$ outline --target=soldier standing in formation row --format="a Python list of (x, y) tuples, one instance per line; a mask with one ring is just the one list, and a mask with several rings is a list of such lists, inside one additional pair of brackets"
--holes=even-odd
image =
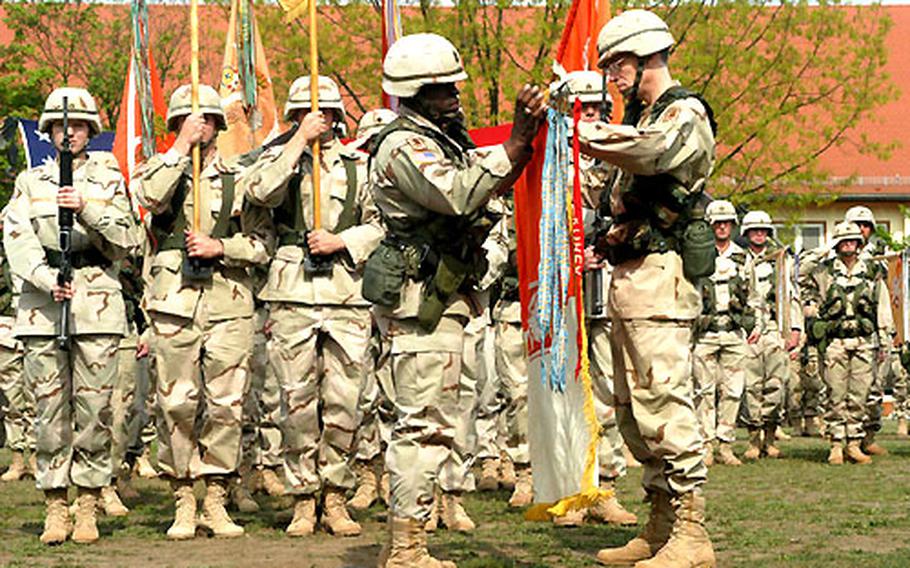
[[(85, 543), (97, 541), (96, 511), (101, 489), (112, 484), (110, 399), (118, 368), (117, 353), (120, 337), (124, 335), (126, 317), (116, 263), (138, 246), (137, 229), (132, 218), (124, 182), (115, 158), (109, 153), (86, 153), (88, 140), (102, 130), (95, 102), (85, 89), (59, 88), (49, 95), (39, 121), (39, 130), (49, 134), (58, 152), (63, 150), (65, 136), (73, 155), (73, 185), (60, 187), (60, 161), (49, 162), (19, 175), (4, 221), (4, 243), (13, 275), (23, 281), (14, 332), (25, 343), (24, 366), (27, 384), (34, 390), (36, 405), (35, 429), (37, 460), (36, 482), (45, 494), (47, 510), (42, 542), (49, 544), (61, 543), (71, 534), (75, 542)], [(71, 210), (74, 215), (71, 244), (73, 277), (70, 283), (57, 282), (61, 259), (57, 207)], [(71, 302), (68, 343), (61, 349), (56, 336), (60, 330), (61, 304), (65, 299)], [(75, 527), (71, 527), (67, 502), (67, 487), (76, 485)], [(64, 100), (68, 108), (68, 130), (63, 128)]]

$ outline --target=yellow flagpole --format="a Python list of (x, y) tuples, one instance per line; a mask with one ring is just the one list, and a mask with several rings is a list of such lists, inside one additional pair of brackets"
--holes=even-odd
[[(318, 42), (316, 16), (316, 0), (309, 0), (308, 4), (309, 18), (311, 84), (310, 88), (311, 96), (311, 111), (319, 111), (318, 96), (319, 91), (318, 84)], [(317, 138), (312, 145), (313, 166), (312, 171), (313, 203), (313, 230), (321, 229), (321, 197), (320, 172), (321, 168), (319, 139)]]
[[(196, 115), (199, 111), (199, 53), (198, 30), (198, 0), (191, 0), (190, 9), (191, 41), (191, 97), (192, 113)], [(201, 212), (200, 203), (200, 184), (201, 154), (200, 143), (193, 144), (192, 153), (193, 177), (192, 181), (193, 201), (193, 214), (192, 229), (194, 233), (200, 231), (200, 216)]]

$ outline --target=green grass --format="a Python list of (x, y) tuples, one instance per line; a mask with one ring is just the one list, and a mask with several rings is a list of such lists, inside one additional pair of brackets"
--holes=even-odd
[[(892, 453), (869, 466), (827, 466), (827, 445), (821, 440), (796, 439), (781, 444), (786, 459), (748, 464), (740, 468), (712, 467), (706, 489), (710, 532), (722, 567), (910, 567), (910, 478), (910, 444), (887, 433), (879, 438)], [(133, 509), (127, 518), (101, 520), (102, 541), (94, 546), (65, 545), (49, 549), (38, 542), (43, 512), (41, 497), (30, 481), (0, 485), (0, 565), (14, 567), (49, 566), (62, 568), (112, 566), (306, 566), (327, 567), (372, 566), (386, 535), (382, 521), (386, 511), (379, 505), (358, 516), (366, 531), (360, 538), (341, 540), (322, 534), (303, 540), (286, 539), (283, 532), (291, 513), (279, 500), (257, 497), (264, 509), (258, 515), (235, 515), (248, 531), (244, 538), (229, 542), (202, 538), (186, 543), (170, 543), (163, 537), (173, 510), (168, 489), (162, 481), (138, 482), (142, 502), (127, 504)], [(595, 567), (594, 556), (599, 548), (623, 544), (636, 530), (591, 525), (577, 529), (557, 529), (545, 523), (525, 523), (520, 511), (513, 511), (506, 505), (507, 492), (470, 495), (465, 505), (478, 524), (478, 530), (470, 536), (441, 531), (430, 537), (430, 549), (438, 556), (455, 560), (461, 568)], [(619, 484), (619, 495), (626, 507), (644, 518), (647, 509), (641, 501), (640, 470), (633, 469)], [(0, 463), (7, 464), (10, 455), (0, 452)], [(741, 442), (736, 449), (741, 453), (745, 448)]]

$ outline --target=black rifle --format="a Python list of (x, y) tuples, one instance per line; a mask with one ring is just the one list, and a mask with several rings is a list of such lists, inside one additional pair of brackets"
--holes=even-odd
[[(74, 222), (74, 212), (71, 208), (58, 207), (58, 216), (60, 256), (60, 264), (57, 279), (57, 284), (62, 287), (71, 283), (73, 277), (72, 254), (72, 234)], [(72, 168), (73, 154), (70, 145), (68, 129), (68, 98), (63, 96), (63, 132), (62, 147), (59, 153), (59, 188), (72, 186), (73, 180)], [(70, 299), (64, 298), (61, 304), (61, 312), (59, 330), (56, 340), (59, 349), (65, 351), (70, 350), (70, 338), (69, 323), (71, 308)]]

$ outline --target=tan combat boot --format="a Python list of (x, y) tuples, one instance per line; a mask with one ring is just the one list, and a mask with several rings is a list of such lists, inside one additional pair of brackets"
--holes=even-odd
[(897, 428), (897, 436), (903, 438), (908, 438), (908, 422), (906, 418), (899, 418)]
[(820, 421), (818, 417), (805, 417), (805, 433), (807, 437), (814, 438), (821, 437), (821, 433), (819, 425)]
[(379, 495), (383, 502), (389, 508), (391, 504), (390, 485), (390, 475), (388, 471), (384, 471), (380, 477)]
[(28, 461), (28, 469), (27, 474), (34, 479), (36, 478), (38, 470), (37, 461), (37, 456), (35, 451), (33, 450), (30, 455)]
[(325, 491), (325, 497), (322, 515), (322, 525), (332, 534), (343, 537), (354, 536), (360, 535), (362, 531), (361, 525), (352, 519), (347, 511), (344, 493), (343, 490), (336, 488), (327, 488)]
[(780, 429), (779, 427), (769, 427), (765, 429), (762, 445), (762, 454), (769, 458), (776, 459), (780, 457), (781, 453), (779, 448), (775, 444), (777, 434)]
[(499, 487), (500, 478), (501, 460), (498, 458), (486, 458), (481, 461), (481, 475), (477, 487), (477, 491), (496, 491)]
[(714, 444), (709, 442), (704, 444), (704, 456), (703, 460), (706, 467), (710, 467), (714, 465)]
[(561, 516), (553, 518), (553, 523), (556, 527), (565, 528), (572, 528), (582, 526), (584, 523), (584, 519), (587, 513), (587, 508), (582, 508), (580, 509), (571, 509)]
[(424, 531), (427, 533), (435, 533), (438, 529), (441, 506), (441, 496), (439, 491), (436, 491), (430, 511), (430, 515), (424, 526)]
[(517, 473), (514, 462), (512, 460), (505, 451), (501, 452), (500, 467), (500, 482), (499, 484), (503, 489), (512, 490), (517, 482)]
[(669, 494), (659, 491), (649, 492), (650, 510), (648, 521), (641, 533), (622, 547), (602, 549), (597, 554), (597, 560), (604, 565), (613, 566), (630, 566), (637, 562), (651, 558), (668, 541), (672, 527), (675, 521), (675, 514), (671, 506)]
[(712, 544), (705, 528), (705, 500), (700, 491), (696, 490), (679, 496), (674, 501), (676, 520), (673, 525), (670, 538), (667, 542), (651, 559), (635, 564), (636, 568), (714, 568), (717, 564)]
[(368, 509), (374, 503), (378, 497), (379, 489), (379, 483), (373, 462), (368, 462), (358, 461), (354, 467), (357, 478), (357, 487), (354, 495), (347, 503), (352, 509), (360, 511)]
[(834, 465), (844, 465), (843, 443), (839, 441), (831, 441), (831, 448), (827, 460), (829, 464)]
[(622, 452), (628, 468), (639, 468), (643, 465), (637, 460), (628, 447), (624, 442), (622, 448)]
[(866, 433), (861, 445), (862, 452), (871, 456), (883, 456), (888, 455), (888, 450), (875, 442), (875, 432), (870, 431)]
[(295, 500), (294, 512), (292, 520), (286, 529), (286, 534), (293, 537), (300, 537), (312, 535), (315, 529), (316, 521), (316, 506), (314, 497), (311, 495), (298, 495)]
[(258, 504), (253, 498), (248, 488), (247, 484), (242, 477), (237, 477), (231, 481), (230, 488), (230, 501), (241, 513), (254, 513), (259, 512), (260, 508)]
[(8, 469), (0, 477), (0, 481), (7, 482), (17, 481), (29, 474), (23, 452), (19, 451), (12, 452), (12, 460)]
[(46, 513), (43, 532), (40, 537), (42, 543), (48, 545), (62, 544), (69, 535), (71, 528), (69, 514), (69, 510), (67, 504), (67, 489), (44, 490), (45, 497)]
[(90, 544), (96, 542), (99, 536), (96, 513), (99, 503), (100, 489), (95, 489), (79, 488), (74, 516), (74, 528), (72, 534), (72, 541), (81, 544)]
[(206, 495), (203, 502), (203, 509), (200, 522), (215, 534), (213, 535), (218, 538), (235, 538), (244, 535), (244, 529), (234, 523), (225, 509), (225, 505), (228, 492), (227, 488), (228, 484), (227, 480), (219, 476), (210, 476), (205, 479), (206, 489)]
[(742, 462), (737, 458), (733, 451), (732, 444), (725, 442), (721, 442), (718, 447), (718, 457), (717, 462), (724, 465), (733, 466), (741, 466)]
[(381, 554), (379, 568), (456, 568), (456, 563), (449, 561), (441, 561), (431, 556), (427, 550), (426, 535), (423, 529), (424, 522), (410, 519), (391, 517), (389, 524), (391, 532), (391, 544), (387, 554)]
[(749, 428), (749, 447), (743, 455), (743, 459), (750, 461), (758, 460), (761, 455), (762, 443), (761, 439), (762, 437), (762, 433), (760, 429), (754, 428)]
[(145, 447), (141, 455), (136, 459), (135, 466), (136, 471), (139, 476), (144, 479), (153, 479), (158, 477), (158, 472), (152, 464), (149, 447)]
[(114, 486), (108, 486), (101, 488), (100, 499), (101, 508), (106, 516), (119, 517), (125, 516), (129, 513), (129, 509), (123, 504), (117, 491)]
[(268, 495), (274, 497), (279, 497), (285, 495), (286, 492), (284, 484), (276, 472), (274, 468), (263, 468), (261, 471), (261, 482), (263, 487)]
[(476, 525), (464, 509), (461, 500), (461, 492), (442, 492), (442, 494), (439, 519), (447, 529), (465, 533), (474, 531)]
[(175, 501), (175, 520), (167, 531), (167, 538), (171, 540), (185, 540), (194, 538), (196, 531), (196, 511), (197, 507), (196, 500), (193, 490), (193, 485), (191, 480), (172, 480), (171, 485)]
[(783, 441), (789, 441), (793, 438), (784, 430), (783, 426), (779, 425), (774, 429), (775, 439)]
[(862, 465), (871, 463), (872, 461), (871, 457), (864, 453), (861, 448), (861, 444), (859, 440), (849, 440), (846, 448), (845, 455), (848, 460), (854, 463)]
[(517, 470), (517, 480), (514, 485), (514, 490), (509, 500), (509, 505), (516, 508), (530, 505), (533, 501), (533, 484), (532, 471), (529, 465), (520, 465)]
[(629, 526), (636, 525), (638, 521), (636, 515), (626, 510), (618, 500), (615, 493), (615, 487), (613, 481), (602, 481), (600, 485), (601, 489), (607, 490), (612, 492), (611, 497), (599, 499), (593, 506), (588, 509), (588, 516), (605, 523), (622, 526)]
[(116, 479), (116, 486), (118, 495), (123, 499), (128, 501), (137, 500), (141, 497), (136, 489), (132, 486), (131, 471), (131, 467), (123, 467), (120, 471)]

